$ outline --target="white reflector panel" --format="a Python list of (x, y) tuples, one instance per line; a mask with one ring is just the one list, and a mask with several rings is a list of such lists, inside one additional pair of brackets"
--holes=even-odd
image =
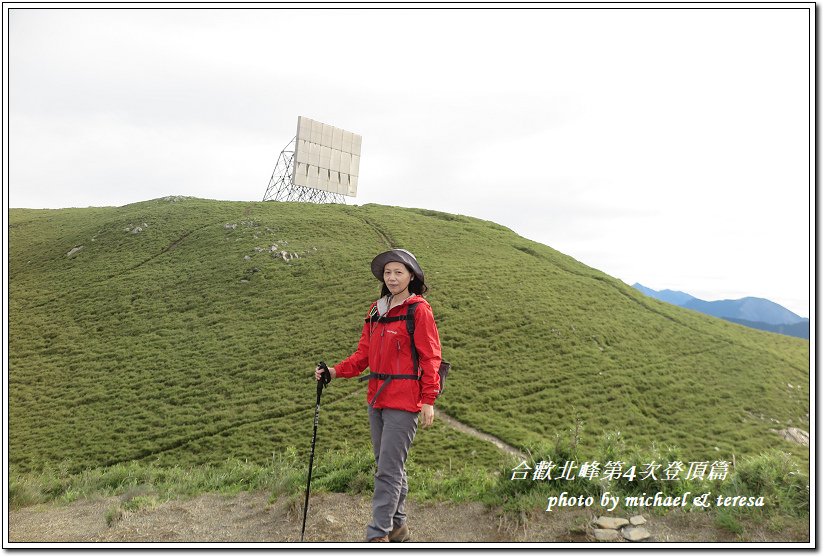
[(295, 158), (296, 162), (305, 164), (309, 162), (309, 153), (308, 142), (299, 139), (296, 143), (296, 149)]
[(361, 136), (299, 115), (295, 146), (293, 182), (297, 185), (305, 186), (350, 196), (356, 195), (360, 156), (362, 140)]
[(352, 150), (352, 132), (343, 131), (342, 142), (342, 146), (341, 151), (351, 154)]
[(311, 136), (311, 120), (307, 118), (303, 117), (299, 117), (298, 122), (298, 126), (297, 137), (307, 141)]
[(311, 135), (309, 139), (311, 142), (320, 145), (322, 141), (322, 132), (323, 124), (320, 122), (312, 120), (311, 127)]
[(320, 154), (318, 167), (328, 170), (331, 168), (331, 163), (332, 149), (328, 146), (322, 145), (320, 149)]
[(319, 184), (318, 177), (318, 168), (315, 166), (309, 166), (308, 186), (313, 188), (317, 188)]
[(303, 163), (299, 163), (295, 165), (295, 171), (294, 175), (293, 180), (296, 185), (304, 186), (308, 186), (307, 177), (307, 171), (308, 173), (307, 165)]
[(319, 166), (320, 156), (320, 145), (315, 143), (309, 143), (309, 157), (308, 164), (315, 166)]
[(342, 147), (342, 132), (344, 131), (338, 128), (333, 128), (332, 143), (331, 145), (333, 149), (340, 151)]
[(331, 153), (330, 170), (338, 172), (341, 171), (340, 165), (341, 157), (341, 151), (336, 149), (332, 148)]
[(323, 123), (322, 134), (322, 146), (326, 146), (331, 148), (332, 143), (333, 127)]

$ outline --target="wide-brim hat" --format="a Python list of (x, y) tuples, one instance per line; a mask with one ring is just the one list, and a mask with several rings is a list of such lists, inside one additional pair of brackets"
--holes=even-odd
[(410, 252), (404, 249), (396, 248), (378, 255), (371, 261), (371, 270), (378, 280), (383, 281), (384, 268), (387, 263), (392, 262), (399, 262), (405, 264), (422, 283), (424, 282), (424, 274), (414, 255)]

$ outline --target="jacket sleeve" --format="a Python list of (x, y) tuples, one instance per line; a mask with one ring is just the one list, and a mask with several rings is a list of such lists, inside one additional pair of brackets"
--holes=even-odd
[(416, 349), (418, 353), (419, 363), (422, 370), (422, 404), (433, 405), (439, 391), (439, 376), (438, 372), (441, 362), (441, 347), (439, 335), (432, 311), (428, 304), (420, 304), (415, 312), (415, 327), (414, 336)]
[(361, 336), (356, 351), (346, 359), (333, 366), (337, 377), (347, 378), (356, 376), (363, 372), (368, 365), (370, 337), (370, 323), (366, 322), (363, 327)]

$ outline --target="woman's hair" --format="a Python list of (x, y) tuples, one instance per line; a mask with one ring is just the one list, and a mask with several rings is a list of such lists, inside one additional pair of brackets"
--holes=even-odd
[[(411, 294), (423, 295), (429, 290), (425, 283), (417, 278), (412, 270), (405, 263), (404, 265), (412, 276), (411, 282), (409, 284), (408, 289)], [(391, 294), (391, 293), (386, 285), (382, 280), (381, 289), (381, 297), (386, 296)]]

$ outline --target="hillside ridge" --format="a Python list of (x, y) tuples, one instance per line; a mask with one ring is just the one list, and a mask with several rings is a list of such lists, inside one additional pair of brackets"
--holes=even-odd
[[(314, 398), (311, 375), (315, 362), (346, 358), (356, 346), (363, 312), (379, 293), (368, 266), (376, 252), (401, 246), (415, 253), (426, 273), (446, 360), (453, 362), (447, 391), (437, 402), (439, 412), (520, 452), (546, 450), (580, 421), (581, 450), (593, 451), (604, 433), (617, 430), (628, 444), (682, 447), (692, 458), (722, 458), (780, 448), (806, 461), (809, 452), (771, 432), (789, 426), (809, 431), (809, 342), (749, 329), (648, 298), (614, 278), (495, 223), (460, 215), (377, 205), (342, 206), (163, 198), (112, 208), (10, 211), (9, 325), (10, 402), (9, 462), (14, 473), (63, 464), (73, 471), (132, 460), (198, 464), (231, 456), (260, 462), (292, 446), (304, 453), (311, 435)], [(491, 443), (451, 427), (444, 420), (418, 436), (410, 460), (417, 465), (439, 468), (451, 462), (473, 462), (498, 470), (508, 456)], [(323, 392), (323, 451), (369, 444), (362, 383), (339, 381)]]

